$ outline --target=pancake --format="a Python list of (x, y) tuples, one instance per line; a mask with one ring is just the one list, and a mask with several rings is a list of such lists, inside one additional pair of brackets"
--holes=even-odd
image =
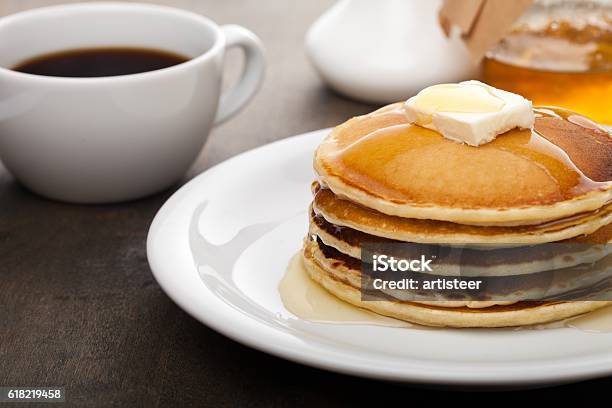
[(478, 147), (473, 147), (456, 143), (431, 130), (408, 124), (400, 102), (366, 115), (354, 118), (335, 128), (315, 152), (314, 166), (322, 184), (339, 196), (384, 214), (397, 217), (446, 221), (460, 224), (505, 226), (534, 225), (596, 211), (612, 201), (612, 138), (608, 132), (582, 116), (552, 109), (536, 109), (535, 130), (512, 130), (497, 137), (494, 141)]
[(567, 268), (586, 263), (593, 263), (612, 253), (612, 229), (612, 224), (603, 227), (591, 235), (550, 244), (497, 249), (484, 251), (465, 247), (442, 247), (438, 245), (409, 243), (370, 235), (350, 228), (331, 224), (322, 216), (311, 211), (309, 233), (316, 236), (325, 244), (334, 248), (340, 252), (354, 258), (361, 259), (363, 245), (376, 245), (387, 254), (399, 259), (413, 259), (424, 255), (428, 257), (435, 256), (436, 261), (432, 268), (434, 274), (444, 276), (503, 276), (529, 274), (555, 269)]
[(559, 301), (537, 302), (519, 302), (502, 305), (494, 305), (488, 302), (479, 306), (487, 306), (483, 308), (474, 308), (475, 305), (465, 302), (427, 304), (394, 300), (376, 301), (361, 301), (361, 290), (354, 287), (346, 282), (331, 275), (322, 267), (313, 255), (314, 242), (306, 239), (304, 251), (304, 264), (310, 277), (335, 296), (356, 306), (387, 316), (419, 324), (430, 326), (467, 327), (503, 327), (540, 324), (559, 320), (575, 316), (604, 307), (612, 303), (608, 301), (579, 301), (567, 302)]
[[(476, 307), (482, 307), (481, 301), (490, 304), (504, 304), (529, 300), (544, 300), (549, 298), (562, 299), (564, 294), (569, 293), (565, 300), (585, 299), (612, 283), (612, 256), (608, 256), (595, 263), (525, 275), (493, 277), (479, 277), (482, 287), (478, 292), (471, 291), (399, 290), (382, 290), (375, 293), (366, 293), (371, 284), (372, 276), (362, 276), (361, 261), (341, 253), (334, 248), (326, 245), (318, 239), (311, 239), (310, 243), (305, 243), (305, 250), (327, 273), (336, 278), (374, 298), (383, 293), (395, 299), (426, 303), (448, 301), (472, 303)], [(390, 272), (384, 276), (388, 279), (409, 278), (422, 283), (424, 279), (435, 279), (439, 277), (430, 273), (410, 272)], [(457, 303), (451, 303), (453, 308)]]
[[(536, 108), (534, 129), (513, 129), (478, 147), (456, 143), (431, 130), (407, 123), (402, 104), (398, 103), (350, 120), (335, 128), (315, 152), (314, 167), (319, 179), (313, 186), (314, 199), (310, 211), (310, 226), (303, 250), (304, 264), (310, 277), (340, 299), (380, 314), (424, 325), (460, 327), (501, 327), (544, 323), (574, 316), (609, 305), (612, 289), (612, 134), (583, 116), (558, 108)], [(431, 262), (431, 270), (384, 273), (385, 280), (411, 279), (424, 283), (447, 277), (452, 280), (480, 282), (480, 290), (392, 289), (374, 290), (371, 284), (373, 277), (362, 268), (361, 258), (363, 251), (393, 256), (397, 259), (412, 260), (423, 257)]]
[(524, 246), (559, 241), (593, 233), (612, 222), (612, 204), (596, 210), (552, 222), (536, 225), (508, 227), (492, 226), (477, 226), (458, 224), (445, 221), (410, 219), (394, 216), (390, 216), (354, 203), (348, 200), (338, 198), (330, 189), (322, 188), (316, 191), (313, 206), (314, 211), (322, 216), (329, 222), (336, 225), (347, 227), (372, 235), (401, 241), (430, 244), (489, 246), (497, 247), (504, 246)]

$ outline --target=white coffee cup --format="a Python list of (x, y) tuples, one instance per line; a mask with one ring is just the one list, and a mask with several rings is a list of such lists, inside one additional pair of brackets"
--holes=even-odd
[[(203, 16), (174, 8), (132, 3), (86, 3), (42, 8), (16, 14), (0, 19), (0, 158), (12, 174), (28, 188), (44, 196), (65, 201), (84, 203), (112, 202), (133, 199), (160, 191), (180, 180), (201, 149), (212, 127), (234, 115), (255, 93), (264, 75), (265, 65), (262, 47), (256, 36), (238, 25), (219, 26)], [(91, 78), (73, 78), (32, 75), (11, 70), (18, 64), (33, 57), (64, 50), (114, 46), (161, 49), (189, 57), (189, 61), (164, 69), (131, 75)], [(240, 47), (246, 56), (243, 71), (238, 83), (222, 94), (221, 85), (225, 50)]]

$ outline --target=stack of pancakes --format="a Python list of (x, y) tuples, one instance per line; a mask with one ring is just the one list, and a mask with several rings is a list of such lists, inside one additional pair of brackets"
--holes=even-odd
[[(458, 144), (431, 130), (407, 123), (401, 103), (350, 120), (335, 128), (317, 150), (313, 164), (320, 179), (313, 184), (314, 198), (310, 213), (310, 230), (304, 245), (304, 263), (310, 277), (336, 296), (355, 305), (381, 314), (424, 325), (463, 327), (499, 327), (543, 323), (578, 315), (610, 304), (602, 293), (609, 293), (612, 256), (609, 249), (612, 239), (612, 137), (606, 130), (584, 117), (564, 110), (549, 108), (534, 109), (536, 117), (534, 130), (514, 129), (479, 147)], [(432, 274), (442, 276), (473, 276), (486, 280), (486, 289), (476, 297), (445, 298), (442, 293), (424, 292), (419, 294), (388, 290), (380, 300), (364, 300), (362, 289), (361, 258), (363, 244), (393, 244), (403, 243), (408, 255), (447, 254), (436, 262)]]

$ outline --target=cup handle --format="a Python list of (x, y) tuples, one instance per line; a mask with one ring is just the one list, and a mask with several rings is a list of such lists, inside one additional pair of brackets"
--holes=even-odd
[(219, 106), (214, 123), (215, 126), (221, 124), (235, 114), (251, 99), (258, 89), (264, 76), (265, 70), (265, 62), (263, 46), (258, 38), (250, 31), (238, 25), (225, 25), (221, 27), (226, 39), (225, 48), (239, 47), (243, 50), (245, 57), (244, 67), (241, 75), (237, 83), (227, 90), (221, 96)]

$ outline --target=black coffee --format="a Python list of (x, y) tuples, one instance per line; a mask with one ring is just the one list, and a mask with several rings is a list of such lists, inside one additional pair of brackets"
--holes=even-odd
[(151, 71), (170, 67), (190, 60), (183, 56), (162, 50), (134, 48), (93, 48), (91, 49), (83, 49), (71, 50), (39, 56), (26, 61), (13, 68), (15, 71), (37, 75), (65, 77), (103, 77), (133, 74)]

